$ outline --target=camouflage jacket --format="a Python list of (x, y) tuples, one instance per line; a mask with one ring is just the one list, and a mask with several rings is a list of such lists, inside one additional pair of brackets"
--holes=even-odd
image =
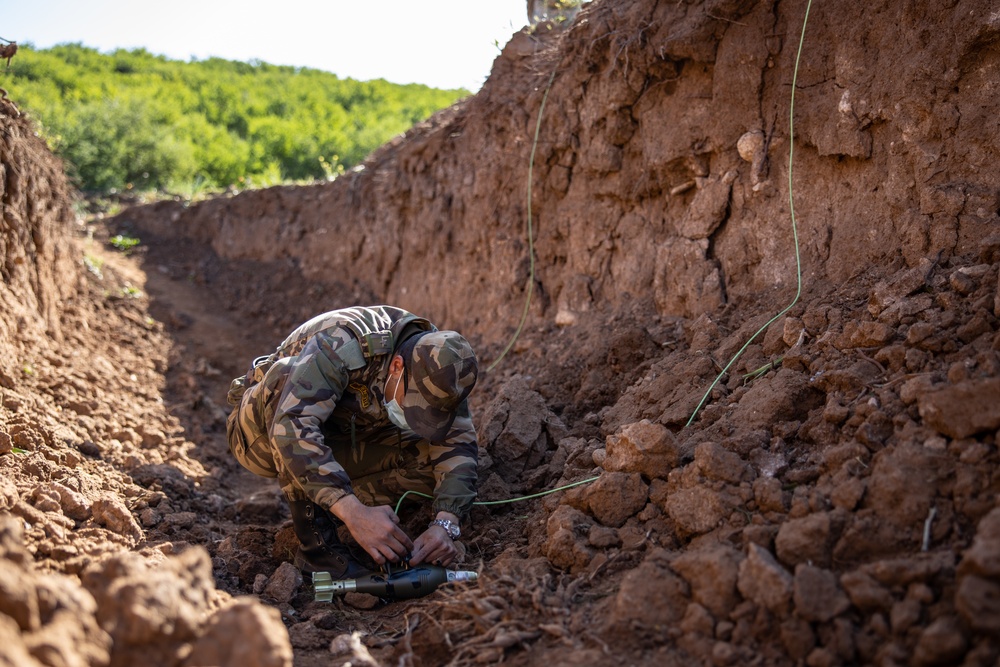
[[(344, 437), (357, 444), (392, 425), (383, 404), (383, 392), (393, 351), (410, 333), (437, 330), (429, 321), (392, 306), (344, 308), (322, 314), (301, 325), (284, 340), (273, 357), (286, 362), (274, 365), (287, 375), (275, 404), (269, 434), (276, 452), (293, 481), (313, 501), (327, 509), (345, 495), (352, 493), (351, 481), (324, 438)], [(459, 408), (452, 437), (445, 441), (430, 443), (430, 457), (435, 480), (433, 511), (445, 510), (465, 518), (476, 496), (478, 452), (476, 434), (466, 400)], [(408, 433), (409, 438), (420, 440), (416, 434)]]

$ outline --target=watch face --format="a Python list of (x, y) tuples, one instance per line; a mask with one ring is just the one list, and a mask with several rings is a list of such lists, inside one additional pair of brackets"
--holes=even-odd
[(449, 520), (442, 519), (438, 519), (432, 522), (432, 525), (438, 525), (444, 528), (447, 534), (453, 539), (457, 538), (461, 535), (460, 527)]

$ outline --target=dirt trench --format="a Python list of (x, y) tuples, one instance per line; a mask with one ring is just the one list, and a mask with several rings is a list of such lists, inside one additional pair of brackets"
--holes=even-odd
[[(729, 359), (796, 294), (794, 255), (787, 208), (788, 97), (804, 6), (746, 1), (674, 3), (594, 1), (569, 24), (515, 35), (482, 92), (379, 150), (358, 170), (331, 183), (248, 192), (195, 205), (171, 202), (130, 209), (113, 219), (76, 222), (62, 170), (12, 108), (3, 113), (3, 303), (0, 430), (0, 660), (12, 665), (423, 664), (994, 665), (1000, 656), (1000, 459), (1000, 186), (994, 94), (1000, 79), (1000, 22), (987, 3), (817, 3), (812, 10), (796, 92), (795, 187), (804, 288), (800, 298), (727, 366)], [(322, 310), (357, 303), (394, 302), (468, 333), (486, 364), (497, 357), (516, 327), (529, 278), (535, 282), (527, 324), (511, 351), (473, 394), (481, 447), (481, 499), (498, 500), (598, 478), (538, 500), (475, 509), (461, 567), (480, 570), (480, 582), (406, 604), (361, 596), (319, 604), (288, 562), (293, 540), (277, 489), (236, 467), (223, 442), (227, 382), (299, 322)], [(530, 275), (525, 232), (529, 156), (535, 147), (532, 206), (536, 271)], [(105, 242), (117, 232), (137, 236), (141, 247), (123, 256)], [(427, 521), (426, 509), (415, 503), (402, 511), (411, 532)], [(546, 103), (537, 147), (532, 138), (543, 98)]]

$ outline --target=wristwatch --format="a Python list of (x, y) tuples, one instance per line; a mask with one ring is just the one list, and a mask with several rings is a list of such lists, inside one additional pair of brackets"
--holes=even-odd
[(460, 526), (456, 523), (454, 523), (447, 519), (435, 519), (430, 523), (428, 527), (436, 525), (444, 528), (449, 537), (454, 540), (460, 537), (461, 533)]

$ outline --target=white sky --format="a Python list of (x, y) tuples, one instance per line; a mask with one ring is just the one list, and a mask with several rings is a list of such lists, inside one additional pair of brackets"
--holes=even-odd
[(310, 67), (361, 80), (380, 78), (396, 83), (420, 83), (441, 88), (466, 88), (475, 93), (485, 80), (500, 49), (526, 22), (526, 0), (176, 0), (152, 2), (147, 0), (0, 0), (0, 38), (42, 48), (73, 41), (106, 52), (119, 48), (144, 48), (153, 53), (184, 61), (214, 56), (239, 61), (258, 59), (272, 64)]

